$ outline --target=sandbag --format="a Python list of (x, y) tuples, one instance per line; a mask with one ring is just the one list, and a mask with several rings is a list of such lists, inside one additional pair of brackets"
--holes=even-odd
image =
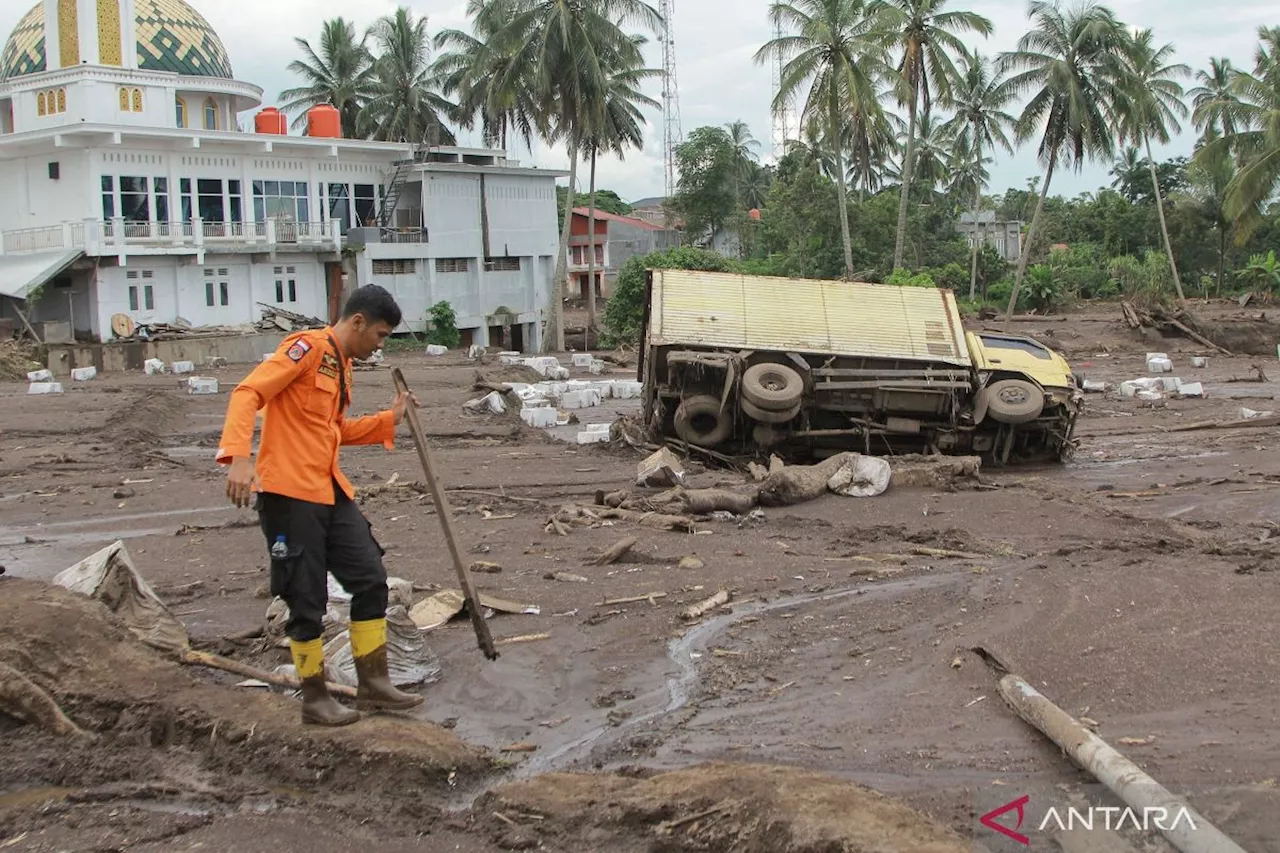
[(57, 575), (53, 580), (54, 584), (99, 601), (120, 618), (132, 633), (149, 646), (170, 653), (180, 653), (188, 647), (189, 639), (184, 626), (169, 610), (137, 571), (123, 542), (117, 541)]
[(874, 497), (883, 493), (889, 486), (892, 474), (889, 463), (881, 458), (862, 455), (857, 455), (852, 459), (846, 461), (829, 479), (827, 485), (829, 490), (839, 495), (851, 497)]

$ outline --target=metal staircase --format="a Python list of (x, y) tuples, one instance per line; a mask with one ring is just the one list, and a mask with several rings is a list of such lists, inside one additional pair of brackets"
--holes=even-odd
[(383, 199), (378, 218), (379, 225), (384, 228), (392, 227), (392, 220), (409, 173), (414, 163), (413, 159), (397, 161), (390, 181), (383, 189)]

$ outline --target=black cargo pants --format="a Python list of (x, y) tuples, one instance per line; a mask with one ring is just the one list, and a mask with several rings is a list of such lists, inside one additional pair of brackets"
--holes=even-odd
[(281, 559), (271, 558), (270, 593), (283, 599), (291, 613), (285, 631), (292, 640), (304, 642), (320, 638), (328, 600), (327, 574), (332, 573), (341, 586), (352, 596), (350, 615), (352, 622), (385, 618), (388, 601), (387, 574), (381, 558), (385, 553), (374, 537), (371, 526), (357, 506), (334, 482), (335, 503), (331, 506), (303, 501), (271, 493), (260, 493), (256, 506), (269, 552), (278, 536), (285, 536), (289, 556)]

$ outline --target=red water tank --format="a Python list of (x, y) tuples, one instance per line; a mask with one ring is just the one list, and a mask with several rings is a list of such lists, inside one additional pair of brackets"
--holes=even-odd
[(286, 117), (275, 107), (268, 107), (255, 114), (255, 131), (260, 134), (287, 135), (287, 124)]
[(307, 135), (311, 137), (338, 138), (342, 137), (340, 112), (333, 106), (326, 103), (312, 107), (307, 114)]

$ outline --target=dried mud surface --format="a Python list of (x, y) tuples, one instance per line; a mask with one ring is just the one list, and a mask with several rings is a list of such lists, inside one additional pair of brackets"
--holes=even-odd
[[(1, 715), (0, 843), (5, 851), (348, 850), (360, 844), (382, 850), (968, 850), (989, 839), (975, 821), (981, 805), (1031, 789), (1078, 793), (1090, 780), (1002, 703), (982, 648), (1080, 718), (1249, 851), (1280, 851), (1280, 646), (1276, 428), (1171, 431), (1194, 422), (1238, 418), (1242, 407), (1280, 413), (1280, 364), (1261, 356), (1218, 357), (1185, 340), (1148, 341), (1122, 327), (1118, 312), (1093, 310), (1011, 326), (1065, 351), (1078, 373), (1112, 382), (1144, 375), (1147, 350), (1168, 351), (1184, 381), (1204, 381), (1211, 395), (1150, 408), (1112, 393), (1090, 396), (1076, 460), (1064, 466), (982, 470), (983, 486), (895, 488), (873, 500), (826, 497), (754, 520), (699, 521), (693, 534), (656, 531), (621, 520), (548, 533), (547, 520), (559, 507), (630, 486), (640, 454), (624, 447), (581, 447), (507, 417), (464, 414), (477, 368), (460, 357), (395, 357), (417, 394), (468, 558), (503, 567), (476, 577), (482, 593), (539, 605), (540, 615), (494, 614), (489, 625), (498, 640), (547, 633), (551, 639), (503, 645), (497, 662), (485, 661), (464, 618), (426, 635), (445, 671), (412, 716), (370, 718), (337, 733), (300, 728), (293, 698), (234, 686), (241, 678), (182, 667), (135, 643), (95, 607), (44, 585), (57, 572), (118, 538), (200, 647), (272, 669), (288, 652), (259, 642), (227, 640), (264, 622), (265, 546), (250, 514), (227, 505), (214, 453), (228, 392), (245, 369), (219, 369), (220, 395), (187, 397), (173, 377), (114, 375), (71, 385), (63, 396), (26, 397), (24, 384), (0, 384), (0, 616), (0, 658), (49, 691), (74, 721), (99, 735), (91, 746), (58, 739)], [(346, 448), (342, 457), (395, 575), (417, 583), (420, 597), (456, 583), (409, 436), (394, 449)], [(392, 397), (389, 370), (357, 373), (354, 411), (373, 411)], [(694, 487), (735, 487), (741, 476), (691, 463)], [(732, 604), (690, 624), (680, 612), (724, 588)], [(1216, 306), (1201, 310), (1208, 322), (1262, 325), (1248, 311)], [(590, 559), (627, 535), (639, 542), (620, 563), (595, 567)], [(1128, 835), (1135, 850), (1172, 850), (1155, 836)], [(609, 420), (629, 403), (578, 413), (584, 422)], [(555, 572), (583, 576), (585, 584), (548, 580)], [(1191, 369), (1190, 355), (1211, 355), (1209, 368)]]

